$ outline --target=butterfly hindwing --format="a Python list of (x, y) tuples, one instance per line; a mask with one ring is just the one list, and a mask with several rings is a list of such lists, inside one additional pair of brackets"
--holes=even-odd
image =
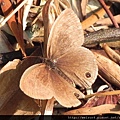
[(66, 107), (75, 107), (81, 104), (80, 100), (78, 100), (78, 99), (75, 95), (75, 94), (78, 95), (79, 98), (84, 98), (84, 94), (82, 93), (73, 86), (63, 79), (63, 77), (62, 77), (55, 72), (54, 71), (50, 71), (51, 74), (49, 75), (52, 77), (50, 77), (52, 80), (52, 86), (54, 90), (53, 89), (54, 93), (54, 98), (58, 101), (59, 101), (60, 104)]
[(61, 105), (68, 107), (75, 107), (81, 104), (81, 103), (77, 98), (75, 95), (75, 94), (79, 95), (80, 98), (83, 98), (84, 96), (85, 95), (71, 85), (60, 76), (59, 76), (57, 72), (53, 71), (53, 70), (48, 68), (45, 64), (37, 64), (30, 67), (26, 70), (22, 76), (20, 83), (20, 87), (23, 92), (27, 95), (35, 99), (49, 99), (53, 97), (57, 100), (58, 100)]
[(23, 74), (20, 81), (20, 89), (27, 95), (35, 99), (49, 99), (53, 97), (53, 91), (51, 85), (52, 87), (52, 81), (51, 83), (50, 75), (48, 67), (44, 64), (40, 63), (42, 64), (37, 64), (33, 65), (26, 70)]
[(82, 47), (78, 47), (68, 51), (68, 52), (56, 60), (57, 61), (56, 66), (70, 78), (74, 81), (80, 86), (86, 88), (91, 87), (91, 86), (94, 82), (97, 76), (98, 69), (96, 61), (94, 56), (92, 52), (86, 48)]

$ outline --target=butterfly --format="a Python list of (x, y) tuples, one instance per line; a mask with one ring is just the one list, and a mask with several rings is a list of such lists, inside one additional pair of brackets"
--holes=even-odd
[(78, 98), (84, 98), (85, 95), (80, 91), (81, 90), (76, 89), (74, 85), (78, 85), (81, 87), (85, 88), (89, 88), (94, 83), (97, 76), (98, 70), (97, 64), (94, 56), (92, 52), (88, 49), (81, 46), (84, 42), (84, 36), (81, 24), (78, 17), (76, 15), (72, 9), (68, 8), (67, 8), (58, 16), (53, 25), (50, 32), (47, 45), (47, 57), (45, 58), (44, 59), (42, 63), (40, 63), (33, 65), (27, 69), (26, 69), (21, 78), (20, 83), (20, 89), (27, 95), (35, 99), (51, 99), (53, 96), (62, 106), (67, 107), (74, 107), (78, 106), (82, 103), (81, 102)]

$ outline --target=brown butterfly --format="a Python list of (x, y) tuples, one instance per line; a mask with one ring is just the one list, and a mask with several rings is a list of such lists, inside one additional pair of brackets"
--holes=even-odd
[(27, 69), (23, 74), (20, 81), (20, 87), (23, 92), (27, 95), (35, 99), (51, 99), (53, 96), (62, 106), (69, 107), (73, 107), (77, 106), (81, 104), (80, 99), (79, 101), (77, 97), (79, 96), (79, 98), (84, 98), (84, 94), (74, 87), (73, 84), (76, 84), (84, 88), (86, 88), (91, 87), (91, 86), (94, 82), (97, 76), (98, 70), (98, 69), (93, 53), (89, 50), (88, 49), (81, 46), (83, 44), (84, 40), (83, 30), (82, 29), (81, 24), (78, 18), (74, 12), (70, 9), (66, 9), (58, 16), (51, 29), (47, 45), (47, 58), (44, 58), (44, 62), (32, 66)]

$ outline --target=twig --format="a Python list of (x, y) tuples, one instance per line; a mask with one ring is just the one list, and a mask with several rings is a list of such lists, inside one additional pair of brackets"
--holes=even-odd
[(89, 45), (99, 43), (111, 42), (120, 41), (120, 29), (116, 28), (108, 28), (110, 29), (96, 31), (91, 33), (89, 33), (86, 35), (85, 36), (85, 41), (83, 45), (84, 46), (88, 47), (86, 46)]
[(100, 74), (98, 74), (99, 78), (103, 80), (108, 86), (112, 91), (113, 89), (110, 83), (105, 80)]
[(50, 98), (52, 99), (48, 100), (46, 106), (44, 115), (52, 115), (53, 114), (53, 110), (55, 99), (54, 98)]
[(115, 90), (111, 91), (101, 92), (99, 92), (88, 95), (85, 96), (85, 99), (87, 99), (94, 96), (100, 97), (101, 96), (112, 95), (116, 95), (120, 94), (120, 90)]
[(104, 1), (105, 0), (98, 0), (108, 15), (116, 28), (119, 28), (119, 26), (111, 12), (107, 7)]

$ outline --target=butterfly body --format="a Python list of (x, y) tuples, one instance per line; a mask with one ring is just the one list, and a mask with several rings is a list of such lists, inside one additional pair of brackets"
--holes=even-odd
[(47, 58), (45, 59), (44, 60), (45, 64), (48, 66), (49, 66), (50, 69), (56, 69), (56, 64), (55, 66), (56, 62), (57, 61), (53, 60)]
[(41, 58), (43, 59), (43, 63), (47, 66), (45, 67), (48, 67), (48, 69), (53, 71), (60, 75), (62, 77), (71, 84), (75, 85), (74, 84), (74, 81), (69, 78), (69, 77), (64, 74), (65, 73), (61, 71), (57, 66), (57, 60), (54, 59), (54, 60), (46, 58)]

